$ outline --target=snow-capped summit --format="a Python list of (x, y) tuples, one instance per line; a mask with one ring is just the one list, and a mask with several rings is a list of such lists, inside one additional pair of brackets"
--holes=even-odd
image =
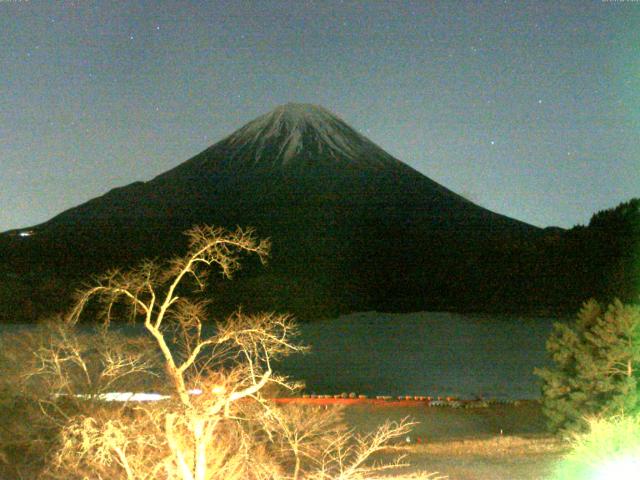
[(281, 142), (283, 147), (289, 147), (288, 158), (292, 157), (295, 153), (299, 153), (307, 147), (313, 146), (310, 142), (307, 146), (304, 141), (315, 140), (318, 144), (324, 143), (347, 155), (353, 155), (357, 146), (352, 144), (360, 136), (338, 117), (321, 107), (311, 104), (287, 103), (253, 120), (227, 138), (233, 145), (254, 144), (263, 145), (273, 142)]
[(248, 123), (223, 140), (177, 168), (174, 173), (184, 173), (185, 169), (195, 169), (201, 174), (228, 171), (248, 170), (257, 171), (281, 171), (290, 174), (304, 174), (324, 167), (363, 170), (376, 170), (398, 167), (400, 162), (351, 127), (337, 116), (320, 106), (310, 104), (286, 103)]
[(269, 155), (268, 161), (273, 165), (287, 165), (297, 157), (332, 159), (341, 162), (361, 162), (363, 154), (376, 152), (376, 156), (388, 157), (388, 155), (382, 155), (379, 148), (336, 116), (319, 106), (308, 104), (287, 103), (254, 120), (230, 136), (227, 140), (231, 146), (241, 149), (250, 148), (255, 152), (254, 162), (259, 162)]

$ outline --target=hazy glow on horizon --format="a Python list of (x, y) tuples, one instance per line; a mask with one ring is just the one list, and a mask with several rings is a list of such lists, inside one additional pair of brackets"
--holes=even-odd
[(491, 210), (540, 226), (585, 224), (594, 212), (640, 195), (640, 28), (639, 2), (475, 2), (263, 1), (250, 4), (232, 1), (188, 2), (173, 0), (114, 2), (64, 0), (59, 2), (0, 2), (0, 70), (2, 74), (0, 121), (0, 231), (37, 224), (118, 186), (149, 179), (181, 163), (259, 115), (289, 101), (319, 104), (330, 110), (394, 156), (448, 188)]

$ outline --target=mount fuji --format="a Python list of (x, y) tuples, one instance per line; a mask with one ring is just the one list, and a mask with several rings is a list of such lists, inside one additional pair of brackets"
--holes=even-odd
[(94, 272), (113, 266), (128, 265), (144, 257), (166, 257), (185, 247), (180, 232), (195, 224), (255, 226), (259, 236), (272, 238), (273, 250), (269, 268), (262, 270), (249, 264), (236, 281), (215, 286), (226, 304), (242, 304), (249, 308), (288, 310), (303, 316), (324, 315), (357, 310), (480, 309), (514, 296), (513, 286), (498, 285), (496, 276), (507, 273), (524, 281), (504, 247), (541, 236), (543, 230), (480, 207), (399, 161), (323, 107), (306, 104), (286, 104), (252, 121), (194, 157), (147, 182), (138, 182), (112, 190), (30, 229), (31, 237), (4, 235), (0, 250), (13, 270), (37, 269), (76, 275)]
[[(227, 217), (241, 210), (252, 216), (266, 208), (287, 209), (293, 206), (316, 204), (329, 205), (334, 209), (346, 210), (356, 205), (374, 207), (395, 217), (404, 223), (430, 219), (432, 227), (451, 226), (532, 233), (537, 228), (481, 208), (435, 182), (396, 159), (322, 107), (305, 104), (286, 104), (250, 122), (226, 138), (187, 161), (147, 182), (138, 182), (113, 190), (102, 196), (64, 212), (35, 229), (42, 229), (65, 224), (79, 228), (94, 227), (96, 222), (136, 224), (170, 219), (180, 224), (209, 221), (208, 214), (215, 214)], [(244, 218), (239, 217), (231, 223), (241, 223)]]

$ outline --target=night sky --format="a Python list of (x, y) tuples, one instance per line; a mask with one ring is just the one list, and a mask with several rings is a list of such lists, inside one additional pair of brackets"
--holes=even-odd
[(189, 158), (259, 115), (289, 101), (319, 104), (332, 111), (390, 153), (450, 189), (487, 208), (539, 226), (586, 224), (593, 213), (640, 195), (640, 1), (493, 1), (489, 2), (365, 1), (78, 1), (0, 0), (0, 231), (36, 224), (118, 186), (152, 178)]

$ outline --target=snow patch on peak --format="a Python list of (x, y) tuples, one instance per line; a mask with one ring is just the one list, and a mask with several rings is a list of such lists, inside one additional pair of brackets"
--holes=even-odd
[(296, 157), (303, 156), (310, 158), (322, 158), (340, 162), (349, 162), (362, 163), (365, 158), (382, 166), (379, 161), (375, 162), (374, 158), (380, 159), (386, 157), (384, 163), (389, 163), (391, 157), (365, 137), (361, 135), (336, 116), (322, 107), (311, 104), (289, 103), (279, 107), (247, 124), (228, 138), (230, 145), (239, 151), (253, 152), (252, 163), (260, 163), (263, 158), (276, 165), (289, 165)]

